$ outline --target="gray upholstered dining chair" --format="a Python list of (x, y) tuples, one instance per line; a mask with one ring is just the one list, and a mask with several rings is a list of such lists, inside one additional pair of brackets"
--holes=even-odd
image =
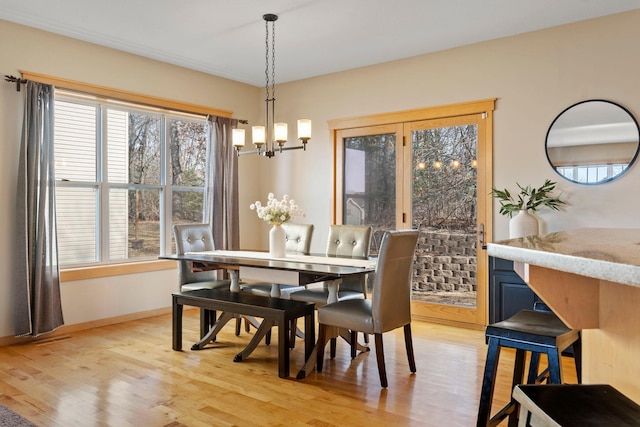
[[(327, 256), (341, 256), (348, 257), (365, 258), (369, 256), (372, 232), (372, 226), (350, 225), (331, 225), (328, 237), (326, 253)], [(338, 300), (366, 298), (367, 294), (366, 283), (366, 276), (362, 276), (354, 279), (345, 279), (340, 285), (338, 295)], [(311, 286), (303, 290), (295, 291), (290, 293), (290, 299), (309, 302), (313, 302), (318, 306), (326, 304), (329, 293), (328, 288), (326, 284), (322, 286)]]
[[(210, 224), (175, 224), (173, 229), (176, 246), (176, 254), (182, 255), (188, 252), (211, 251), (215, 249), (212, 231)], [(180, 261), (178, 266), (180, 291), (184, 291), (202, 289), (211, 289), (223, 287), (229, 287), (231, 281), (218, 279), (219, 270), (197, 271), (193, 271), (192, 263), (188, 261)]]
[(353, 299), (340, 301), (317, 308), (319, 321), (317, 361), (317, 371), (321, 372), (323, 368), (324, 348), (328, 340), (328, 328), (333, 327), (351, 330), (351, 356), (355, 358), (355, 338), (357, 331), (374, 335), (377, 362), (381, 386), (388, 387), (386, 372), (382, 334), (400, 327), (404, 328), (405, 345), (411, 373), (416, 372), (411, 333), (411, 298), (412, 268), (418, 236), (418, 230), (397, 230), (386, 232), (382, 240), (375, 275), (371, 299)]
[[(338, 256), (364, 258), (368, 257), (371, 245), (372, 227), (361, 225), (331, 225), (328, 236), (326, 254), (328, 256)], [(345, 278), (339, 286), (338, 295), (338, 301), (353, 299), (367, 299), (367, 275), (354, 278)], [(329, 296), (328, 286), (324, 282), (321, 286), (312, 285), (300, 290), (288, 291), (289, 299), (314, 303), (318, 307), (326, 304)], [(336, 347), (336, 338), (331, 340), (331, 355), (335, 357)], [(368, 337), (365, 333), (365, 342), (368, 342)]]
[[(314, 225), (309, 224), (285, 223), (281, 225), (285, 231), (285, 251), (289, 254), (299, 254), (308, 255), (310, 252), (311, 239), (313, 234)], [(241, 292), (251, 293), (256, 295), (271, 296), (272, 287), (271, 283), (260, 282), (254, 283), (247, 282), (241, 285)], [(301, 290), (305, 287), (292, 285), (279, 285), (281, 290), (285, 290), (290, 292), (294, 290)]]
[[(212, 230), (210, 224), (175, 224), (173, 227), (177, 255), (183, 255), (187, 252), (211, 251), (215, 249)], [(202, 289), (229, 288), (230, 284), (230, 280), (224, 280), (218, 279), (219, 270), (194, 271), (191, 261), (179, 261), (178, 270), (179, 290), (186, 291)], [(206, 310), (201, 310), (200, 317), (201, 327), (201, 334), (207, 330), (215, 321), (216, 313)], [(236, 321), (236, 335), (240, 334), (241, 318)]]

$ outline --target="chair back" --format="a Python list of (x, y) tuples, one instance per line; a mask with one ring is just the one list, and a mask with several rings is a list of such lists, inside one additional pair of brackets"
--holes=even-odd
[[(215, 250), (212, 230), (210, 224), (175, 224), (173, 229), (176, 245), (176, 253), (181, 256), (187, 252), (208, 251)], [(179, 286), (185, 285), (184, 284), (218, 279), (216, 270), (212, 270), (199, 272), (192, 272), (191, 262), (187, 261), (180, 261), (178, 266), (179, 274)]]
[(369, 256), (370, 245), (371, 241), (372, 230), (372, 226), (352, 225), (331, 225), (330, 228), (326, 252), (330, 256), (342, 256), (365, 257)]
[[(329, 256), (341, 256), (368, 257), (370, 249), (372, 232), (372, 226), (354, 225), (331, 225), (330, 228), (326, 253)], [(340, 289), (344, 290), (362, 292), (366, 295), (366, 276), (356, 278), (346, 278), (341, 282)]]
[(311, 224), (283, 223), (282, 226), (285, 231), (285, 251), (288, 253), (295, 253), (307, 255), (310, 253), (310, 246), (314, 226)]
[(411, 290), (414, 258), (419, 232), (415, 230), (396, 230), (385, 232), (380, 248), (373, 287), (372, 306), (372, 313), (374, 333), (382, 333), (411, 323)]

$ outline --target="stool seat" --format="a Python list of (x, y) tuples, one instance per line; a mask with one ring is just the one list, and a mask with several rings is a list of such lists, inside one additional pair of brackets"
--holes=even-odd
[(487, 338), (494, 337), (517, 342), (522, 342), (551, 347), (557, 347), (560, 351), (564, 350), (576, 341), (579, 336), (579, 331), (570, 329), (553, 313), (533, 310), (521, 310), (510, 318), (487, 326), (485, 334)]
[[(531, 310), (522, 310), (509, 318), (487, 326), (485, 335), (488, 343), (487, 356), (481, 391), (478, 415), (477, 426), (496, 426), (504, 419), (509, 417), (509, 426), (516, 426), (519, 404), (513, 397), (510, 402), (492, 417), (490, 416), (500, 351), (503, 347), (516, 349), (516, 353), (512, 383), (512, 388), (519, 384), (524, 384), (524, 366), (527, 352), (531, 353), (529, 372), (525, 383), (534, 384), (545, 378), (550, 384), (562, 384), (562, 376), (560, 356), (562, 351), (573, 345), (574, 354), (578, 379), (580, 382), (581, 354), (581, 346), (580, 331), (569, 328), (554, 314), (550, 312)], [(546, 354), (548, 362), (548, 368), (543, 376), (538, 374), (538, 369), (540, 354)]]
[(537, 426), (590, 427), (614, 426), (618, 427), (633, 426), (640, 426), (640, 406), (621, 393), (610, 385), (583, 385), (564, 384), (560, 385), (519, 385), (514, 388), (513, 396), (521, 406), (519, 426), (525, 427), (533, 425)]

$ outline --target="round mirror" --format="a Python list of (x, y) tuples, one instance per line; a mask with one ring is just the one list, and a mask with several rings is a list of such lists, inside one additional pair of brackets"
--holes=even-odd
[(625, 108), (612, 102), (603, 100), (588, 100), (573, 105), (561, 112), (552, 123), (547, 133), (545, 146), (548, 160), (555, 171), (565, 179), (580, 184), (600, 184), (616, 179), (626, 172), (633, 163), (638, 155), (640, 135), (638, 124), (632, 114)]

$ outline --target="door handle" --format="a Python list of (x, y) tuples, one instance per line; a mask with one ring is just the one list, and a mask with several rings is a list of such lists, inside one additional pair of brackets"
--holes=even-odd
[(483, 222), (478, 225), (478, 239), (479, 245), (481, 249), (486, 250), (487, 248), (485, 240), (485, 235), (484, 226)]

